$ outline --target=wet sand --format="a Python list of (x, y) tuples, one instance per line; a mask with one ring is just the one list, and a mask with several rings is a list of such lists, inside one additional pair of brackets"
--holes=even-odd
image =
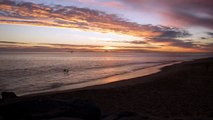
[[(115, 82), (103, 85), (99, 85), (85, 88), (81, 89), (59, 92), (43, 94), (31, 95), (24, 96), (8, 100), (1, 100), (0, 105), (4, 105), (14, 103), (18, 101), (35, 100), (55, 99), (58, 100), (67, 100), (67, 101), (75, 99), (87, 100), (95, 102), (101, 110), (102, 115), (102, 119), (111, 120), (115, 119), (120, 120), (129, 119), (134, 120), (145, 119), (162, 120), (160, 119), (177, 120), (186, 120), (190, 119), (195, 120), (199, 119), (202, 120), (209, 120), (213, 119), (213, 58), (207, 58), (198, 60), (185, 62), (162, 68), (162, 71), (151, 75)], [(124, 117), (116, 118), (121, 113), (125, 113)], [(133, 113), (128, 118), (129, 113)], [(125, 119), (125, 115), (127, 116)]]

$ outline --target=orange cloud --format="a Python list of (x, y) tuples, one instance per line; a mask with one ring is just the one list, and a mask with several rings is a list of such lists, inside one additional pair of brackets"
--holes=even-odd
[(157, 26), (147, 25), (141, 25), (136, 23), (130, 22), (127, 21), (113, 14), (108, 14), (104, 12), (89, 9), (85, 8), (79, 8), (71, 6), (50, 6), (26, 2), (20, 3), (16, 3), (12, 1), (6, 0), (4, 0), (0, 2), (0, 9), (1, 13), (0, 18), (0, 23), (19, 24), (25, 24), (38, 25), (51, 26), (60, 27), (73, 28), (90, 31), (105, 32), (113, 32), (135, 36), (144, 37), (151, 37), (160, 35), (163, 31), (159, 31), (158, 27)]

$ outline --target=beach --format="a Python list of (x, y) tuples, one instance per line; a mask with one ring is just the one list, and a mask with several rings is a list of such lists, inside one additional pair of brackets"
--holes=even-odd
[[(100, 119), (107, 120), (144, 120), (142, 119), (158, 120), (209, 120), (213, 119), (213, 94), (212, 96), (213, 88), (213, 58), (207, 58), (205, 59), (200, 59), (192, 61), (188, 61), (165, 67), (162, 68), (161, 71), (150, 75), (114, 82), (102, 85), (98, 85), (79, 89), (56, 92), (28, 95), (5, 99), (0, 101), (1, 110), (0, 110), (2, 118), (4, 120), (5, 116), (14, 114), (13, 118), (21, 118), (25, 119), (24, 114), (28, 115), (27, 119), (34, 119), (38, 118), (42, 120), (46, 119), (50, 120), (55, 119), (67, 120), (80, 119), (87, 119), (78, 115), (73, 117), (67, 116), (63, 112), (63, 110), (58, 110), (57, 106), (52, 114), (44, 104), (42, 104), (43, 111), (38, 109), (35, 111), (21, 114), (17, 116), (17, 112), (11, 112), (10, 109), (19, 107), (20, 109), (19, 103), (23, 104), (28, 103), (29, 106), (26, 110), (34, 109), (34, 103), (39, 106), (38, 101), (56, 100), (57, 101), (70, 101), (74, 100), (87, 101), (91, 101), (100, 111)], [(35, 112), (37, 116), (29, 116), (29, 114), (33, 114)], [(82, 110), (90, 108), (81, 107)], [(92, 106), (87, 104), (84, 106)]]

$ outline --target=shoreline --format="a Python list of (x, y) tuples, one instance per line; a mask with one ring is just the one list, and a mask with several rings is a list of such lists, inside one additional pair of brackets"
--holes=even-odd
[[(32, 92), (24, 94), (17, 95), (20, 97), (24, 96), (30, 96), (45, 95), (57, 93), (69, 92), (81, 90), (90, 89), (96, 89), (96, 87), (105, 86), (119, 82), (119, 86), (120, 85), (124, 85), (121, 83), (120, 82), (127, 81), (132, 80), (130, 79), (145, 77), (150, 75), (155, 74), (161, 71), (161, 69), (165, 67), (170, 66), (184, 62), (185, 61), (176, 61), (168, 63), (163, 63), (156, 65), (151, 66), (144, 68), (129, 72), (128, 73), (120, 74), (109, 77), (98, 79), (91, 81), (84, 82), (76, 84), (68, 85), (64, 87), (58, 88), (58, 90), (46, 90), (43, 92)], [(141, 82), (145, 82), (147, 81), (143, 81)]]
[[(90, 90), (107, 89), (119, 87), (131, 85), (140, 84), (153, 81), (153, 78), (157, 77), (161, 77), (161, 74), (169, 74), (164, 72), (163, 70), (167, 69), (167, 67), (172, 67), (172, 66), (181, 64), (187, 62), (191, 62), (199, 60), (208, 59), (209, 59), (213, 58), (213, 57), (209, 57), (207, 58), (203, 58), (191, 60), (183, 61), (178, 61), (164, 64), (156, 65), (142, 69), (138, 70), (132, 72), (119, 75), (117, 75), (101, 79), (93, 80), (95, 81), (91, 81), (87, 82), (90, 84), (91, 83), (93, 85), (85, 85), (83, 82), (82, 84), (80, 83), (78, 87), (69, 89), (71, 88), (68, 85), (67, 87), (69, 88), (60, 90), (52, 91), (48, 91), (48, 90), (44, 92), (32, 92), (32, 93), (17, 95), (20, 97), (31, 97), (42, 96), (46, 96), (54, 94), (66, 93), (78, 91)], [(115, 77), (116, 78), (118, 76), (122, 76), (118, 79), (114, 80), (111, 82), (100, 83), (100, 81), (107, 80)], [(136, 71), (138, 76), (136, 77), (125, 78), (126, 75), (131, 74), (134, 76)], [(144, 73), (144, 69), (146, 72), (146, 70), (150, 72), (150, 67), (151, 69), (151, 73)], [(77, 84), (73, 84), (74, 87)], [(144, 75), (140, 75), (141, 73)], [(141, 79), (140, 81), (137, 79)], [(153, 69), (154, 67), (154, 71)]]
[[(74, 90), (69, 90), (57, 92), (44, 93), (40, 94), (28, 95), (8, 100), (0, 100), (0, 107), (10, 105), (14, 103), (19, 105), (19, 101), (23, 104), (29, 101), (37, 101), (58, 100), (62, 101), (83, 100), (88, 100), (96, 103), (101, 111), (101, 118), (104, 120), (114, 120), (109, 118), (115, 118), (122, 114), (122, 120), (129, 117), (132, 120), (150, 119), (155, 120), (159, 120), (163, 119), (168, 120), (172, 120), (176, 119), (187, 120), (202, 119), (209, 120), (213, 119), (213, 95), (212, 97), (213, 85), (213, 57), (208, 58), (198, 59), (191, 61), (187, 61), (173, 65), (169, 66), (163, 67), (160, 72), (145, 76), (109, 83), (108, 84), (92, 86)], [(52, 120), (65, 117), (61, 114), (56, 117)], [(34, 102), (27, 105), (30, 105), (34, 108)], [(49, 110), (50, 108), (43, 106), (45, 109)], [(54, 110), (60, 109), (56, 107)], [(70, 120), (68, 119), (62, 119), (65, 120)], [(36, 114), (41, 114), (40, 112)], [(54, 112), (51, 114), (55, 114)], [(132, 114), (129, 116), (127, 115)]]
[[(56, 94), (72, 92), (84, 90), (104, 89), (108, 89), (118, 87), (126, 86), (130, 85), (134, 85), (138, 83), (140, 84), (148, 82), (153, 81), (153, 78), (151, 77), (160, 77), (164, 69), (171, 66), (178, 64), (181, 64), (185, 62), (192, 62), (196, 60), (209, 59), (213, 57), (209, 57), (205, 58), (201, 58), (192, 60), (181, 61), (177, 61), (168, 63), (164, 63), (157, 65), (152, 66), (138, 70), (123, 74), (119, 75), (117, 75), (101, 79), (98, 79), (93, 81), (89, 81), (87, 82), (88, 84), (86, 85), (84, 84), (85, 82), (78, 84), (73, 84), (73, 86), (77, 85), (76, 88), (70, 88), (69, 86), (65, 86), (68, 88), (54, 91), (48, 91), (48, 90), (44, 92), (33, 92), (30, 94), (23, 94), (18, 96), (21, 97), (33, 97), (35, 96)], [(112, 82), (105, 82), (105, 80), (109, 80)], [(143, 79), (139, 81), (134, 79)], [(132, 77), (128, 77), (129, 74)], [(150, 77), (152, 78), (149, 78)], [(111, 79), (113, 80), (110, 80)]]

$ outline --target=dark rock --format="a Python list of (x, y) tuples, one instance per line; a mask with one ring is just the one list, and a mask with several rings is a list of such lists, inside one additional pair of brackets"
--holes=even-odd
[(208, 117), (213, 118), (213, 112), (212, 112), (210, 113), (209, 113)]
[[(71, 102), (69, 110), (69, 113), (71, 113), (70, 116), (72, 116), (76, 117), (81, 116), (80, 118), (82, 118), (86, 120), (100, 120), (101, 118), (101, 111), (99, 107), (93, 102), (92, 101), (78, 100), (74, 100), (76, 101)], [(75, 115), (77, 116), (74, 116)]]
[(5, 120), (1, 117), (0, 115), (0, 120)]
[(117, 114), (115, 114), (109, 115), (102, 119), (105, 120), (144, 120), (144, 117), (137, 114), (137, 113), (129, 111), (124, 111), (122, 112), (121, 112)]
[(3, 92), (1, 93), (3, 101), (5, 99), (10, 99), (17, 98), (16, 94), (13, 92)]
[(84, 120), (82, 119), (76, 118), (64, 117), (56, 117), (58, 118), (45, 119), (38, 119), (41, 120)]
[(133, 112), (127, 111), (125, 111), (118, 114), (119, 117), (127, 117), (136, 116), (138, 114)]
[(28, 120), (47, 119), (55, 118), (63, 116), (66, 117), (75, 118), (79, 118), (85, 120), (100, 120), (101, 118), (101, 111), (100, 109), (94, 102), (85, 100), (74, 100), (70, 101), (52, 100), (30, 100), (26, 101), (21, 101), (14, 103), (1, 106), (0, 107), (0, 115), (6, 120), (17, 120), (15, 119)]
[(119, 118), (115, 115), (110, 115), (102, 119), (105, 120), (119, 120), (116, 118)]

